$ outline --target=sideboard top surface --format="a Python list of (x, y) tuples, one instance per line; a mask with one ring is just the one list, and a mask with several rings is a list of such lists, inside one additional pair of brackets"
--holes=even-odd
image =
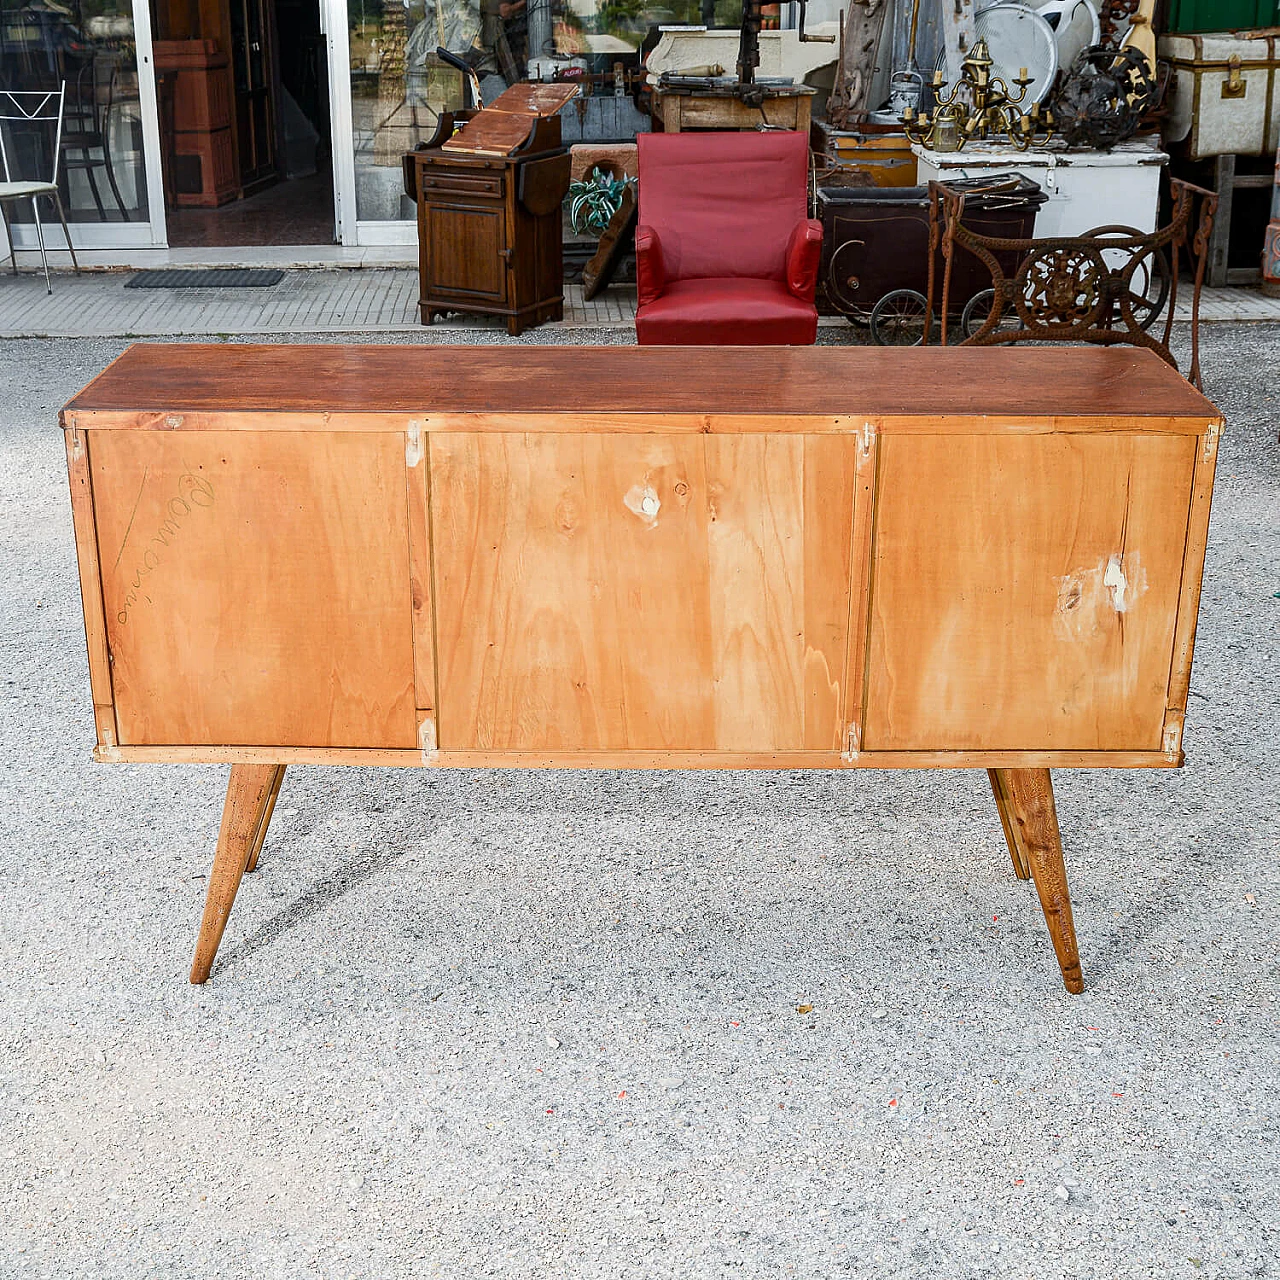
[(71, 425), (92, 414), (84, 425), (157, 427), (147, 414), (323, 414), (332, 426), (340, 416), (401, 414), (426, 417), (464, 415), (730, 415), (738, 419), (759, 417), (913, 419), (1023, 422), (1029, 419), (1185, 420), (1189, 431), (1221, 417), (1213, 405), (1150, 351), (1100, 347), (871, 349), (867, 348), (627, 347), (134, 344), (65, 406)]

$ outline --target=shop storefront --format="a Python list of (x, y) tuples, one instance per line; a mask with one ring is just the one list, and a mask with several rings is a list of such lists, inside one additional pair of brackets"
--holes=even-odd
[[(646, 32), (665, 22), (737, 26), (740, 0), (669, 0), (659, 8), (630, 0), (183, 0), (0, 0), (0, 90), (66, 90), (61, 144), (31, 128), (12, 148), (21, 164), (46, 168), (56, 146), (60, 156), (59, 181), (75, 248), (128, 253), (173, 247), (332, 244), (347, 246), (413, 245), (413, 206), (403, 195), (401, 155), (432, 133), (440, 109), (463, 105), (463, 77), (434, 55), (440, 44), (474, 65), (487, 98), (523, 77), (580, 76), (587, 97), (607, 95), (611, 105), (602, 136), (624, 137), (647, 125), (617, 83), (631, 85)], [(36, 248), (36, 230), (28, 208), (13, 208), (13, 237), (20, 250)], [(47, 244), (64, 243), (52, 211), (43, 209)]]

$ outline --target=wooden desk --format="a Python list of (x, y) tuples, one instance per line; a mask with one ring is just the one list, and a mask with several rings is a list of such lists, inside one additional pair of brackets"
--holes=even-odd
[(233, 766), (191, 981), (206, 979), (243, 871), (254, 866), (286, 764), (687, 768), (987, 767), (1017, 875), (1034, 878), (1068, 990), (1083, 987), (1049, 774), (1050, 767), (1178, 767), (1221, 416), (1152, 353), (1119, 349), (463, 348), (134, 345), (63, 410), (98, 742), (101, 761), (225, 761)]

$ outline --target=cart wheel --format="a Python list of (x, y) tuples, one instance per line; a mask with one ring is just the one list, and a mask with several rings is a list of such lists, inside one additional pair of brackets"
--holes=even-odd
[[(976, 294), (965, 306), (961, 319), (961, 329), (966, 339), (976, 335), (986, 322), (995, 301), (995, 289), (986, 289)], [(1022, 328), (1021, 322), (1015, 310), (1007, 306), (993, 332), (1009, 332)]]
[(913, 289), (896, 289), (882, 296), (873, 308), (870, 319), (871, 337), (876, 344), (890, 346), (913, 346), (922, 344), (928, 315), (928, 304), (925, 296)]

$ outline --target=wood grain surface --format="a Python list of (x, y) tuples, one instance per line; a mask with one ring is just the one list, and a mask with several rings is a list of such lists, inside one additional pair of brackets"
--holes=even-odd
[(1221, 418), (1215, 407), (1151, 352), (1118, 348), (1062, 347), (995, 351), (978, 348), (769, 348), (728, 348), (457, 347), (139, 344), (127, 351), (67, 405), (69, 411), (153, 412), (161, 430), (166, 417), (191, 412), (323, 413), (328, 421), (344, 415), (459, 413), (619, 413), (739, 414), (761, 417), (761, 430), (792, 430), (777, 415), (855, 415), (846, 430), (861, 430), (864, 418), (926, 417), (937, 424), (975, 417), (991, 424), (1039, 419), (1167, 419), (1162, 429), (1198, 431)]
[(1009, 820), (1015, 829), (1018, 848), (1024, 857), (1037, 891), (1066, 989), (1073, 994), (1082, 993), (1084, 985), (1050, 773), (1048, 769), (1021, 768), (1002, 771), (1001, 789), (1007, 804)]
[(91, 470), (88, 453), (89, 439), (87, 433), (66, 432), (65, 441), (72, 513), (76, 540), (79, 577), (96, 734), (99, 747), (110, 752), (118, 746), (118, 740), (104, 602), (102, 595), (102, 576), (96, 535)]
[(849, 549), (855, 452), (853, 439), (789, 436), (695, 437), (528, 434), (433, 434), (430, 454), (439, 674), (440, 751), (660, 750), (755, 752), (837, 750), (844, 732), (842, 680), (848, 618)]
[(1162, 752), (1128, 752), (1124, 751), (884, 752), (789, 751), (782, 752), (587, 750), (506, 751), (455, 750), (424, 753), (421, 749), (252, 746), (228, 744), (213, 746), (131, 746), (95, 750), (95, 758), (103, 762), (168, 763), (272, 763), (362, 767), (588, 769), (844, 769), (1101, 768), (1170, 768), (1182, 764), (1181, 757)]
[(1043, 436), (917, 436), (882, 439), (874, 549), (867, 711), (862, 743), (867, 750), (1160, 750), (1198, 438), (1188, 436), (1111, 434)]
[(113, 433), (94, 436), (90, 458), (116, 711), (122, 743), (372, 747), (411, 747), (416, 744), (413, 628), (404, 435), (355, 433)]

